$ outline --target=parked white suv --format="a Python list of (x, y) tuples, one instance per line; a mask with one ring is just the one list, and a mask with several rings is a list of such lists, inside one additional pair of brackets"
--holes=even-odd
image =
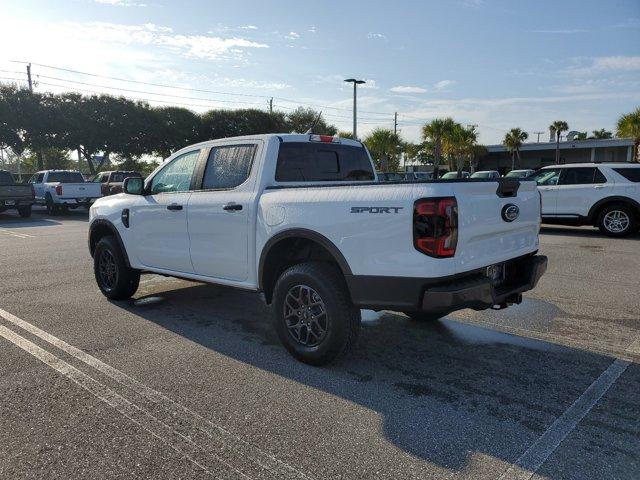
[(326, 363), (350, 347), (358, 334), (361, 308), (399, 310), (416, 319), (436, 318), (458, 309), (502, 308), (521, 301), (522, 292), (532, 289), (546, 269), (546, 257), (537, 255), (541, 208), (535, 182), (512, 179), (378, 183), (370, 157), (361, 142), (329, 136), (309, 135), (263, 135), (218, 140), (190, 146), (174, 154), (146, 179), (128, 177), (123, 184), (124, 193), (101, 198), (90, 209), (89, 243), (97, 284), (107, 298), (126, 299), (136, 292), (141, 272), (151, 272), (260, 292), (273, 309), (275, 328), (283, 344), (297, 359), (317, 365)]
[(542, 199), (542, 215), (544, 223), (551, 223), (573, 225), (595, 225), (605, 234), (616, 237), (628, 235), (638, 230), (640, 218), (640, 164), (626, 163), (609, 163), (603, 164), (585, 163), (583, 164), (570, 164), (544, 167), (530, 178), (536, 180)]

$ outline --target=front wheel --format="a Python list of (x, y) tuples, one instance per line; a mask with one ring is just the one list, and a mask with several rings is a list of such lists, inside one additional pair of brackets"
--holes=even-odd
[(274, 325), (280, 340), (292, 356), (305, 363), (318, 366), (327, 364), (346, 352), (355, 344), (360, 326), (360, 310), (353, 305), (349, 296), (347, 286), (338, 268), (330, 264), (310, 262), (295, 265), (285, 270), (276, 282), (273, 298)]
[(31, 205), (27, 205), (25, 206), (21, 206), (17, 209), (20, 216), (20, 217), (24, 218), (28, 218), (31, 216), (32, 212), (32, 207)]
[(631, 207), (623, 204), (618, 204), (605, 207), (600, 213), (598, 220), (598, 227), (603, 234), (613, 237), (624, 237), (636, 231), (638, 226), (635, 213)]
[(104, 236), (97, 244), (94, 251), (94, 273), (96, 281), (101, 291), (107, 298), (115, 300), (122, 300), (130, 298), (138, 289), (140, 277), (140, 271), (131, 268), (126, 265), (123, 253), (118, 244), (113, 236)]

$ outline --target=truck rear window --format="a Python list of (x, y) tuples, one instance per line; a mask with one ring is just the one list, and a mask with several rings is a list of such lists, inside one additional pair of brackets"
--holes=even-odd
[(2, 171), (0, 171), (0, 185), (12, 185), (14, 182), (12, 175), (10, 172)]
[(374, 179), (374, 173), (365, 149), (361, 147), (333, 144), (306, 142), (285, 142), (280, 145), (276, 170), (276, 181), (289, 182), (344, 181), (369, 181)]
[(47, 182), (72, 183), (84, 183), (84, 179), (80, 172), (50, 172), (47, 179)]
[(624, 177), (628, 180), (635, 183), (640, 183), (640, 168), (614, 168), (613, 170)]

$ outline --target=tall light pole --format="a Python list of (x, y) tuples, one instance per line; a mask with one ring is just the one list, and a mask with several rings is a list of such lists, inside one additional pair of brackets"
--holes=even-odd
[(363, 80), (358, 80), (353, 78), (343, 80), (346, 82), (353, 83), (353, 135), (354, 139), (357, 139), (357, 85), (367, 83)]

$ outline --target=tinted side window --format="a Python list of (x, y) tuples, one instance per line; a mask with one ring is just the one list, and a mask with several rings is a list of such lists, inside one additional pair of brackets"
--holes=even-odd
[(594, 183), (606, 183), (607, 181), (606, 177), (604, 175), (600, 170), (601, 169), (596, 168), (595, 174), (594, 177)]
[(640, 182), (640, 168), (614, 168), (614, 171), (624, 177), (628, 180), (636, 183)]
[(231, 146), (226, 146), (214, 147), (211, 149), (205, 170), (202, 188), (206, 190), (213, 189), (229, 189), (237, 187), (247, 179), (250, 173), (256, 148), (256, 145), (235, 145)]
[(563, 171), (560, 181), (559, 185), (577, 185), (590, 184), (594, 183), (596, 168), (586, 167), (588, 168), (568, 168)]
[(537, 185), (542, 185), (546, 186), (557, 185), (560, 172), (560, 170), (545, 169), (540, 171), (528, 178), (536, 181)]
[(184, 154), (176, 158), (167, 165), (155, 175), (151, 183), (151, 194), (171, 192), (180, 192), (189, 191), (193, 175), (200, 150), (196, 150)]
[(278, 156), (276, 171), (276, 180), (285, 182), (292, 181), (298, 182), (305, 181), (365, 181), (374, 179), (374, 173), (365, 149), (361, 147), (331, 144), (304, 142), (287, 142), (281, 144)]
[(14, 183), (13, 176), (8, 172), (0, 171), (0, 185), (10, 185)]

